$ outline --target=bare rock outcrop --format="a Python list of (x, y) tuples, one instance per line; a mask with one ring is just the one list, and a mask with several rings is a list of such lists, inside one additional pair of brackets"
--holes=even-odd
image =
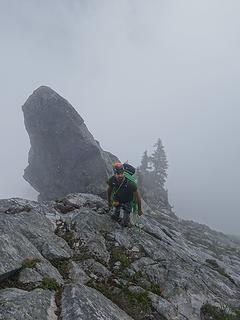
[(96, 290), (83, 285), (69, 285), (65, 287), (63, 292), (62, 305), (62, 319), (65, 320), (79, 320), (77, 319), (86, 320), (90, 319), (95, 320), (101, 319), (108, 320), (108, 319), (115, 320), (134, 320), (129, 316), (122, 310), (118, 306), (114, 304), (102, 294)]
[[(163, 212), (147, 212), (137, 220), (132, 219), (133, 224), (131, 228), (123, 228), (110, 218), (110, 214), (107, 210), (107, 202), (95, 195), (87, 194), (71, 194), (59, 200), (41, 203), (17, 198), (0, 201), (0, 319), (27, 319), (27, 313), (30, 319), (58, 319), (93, 319), (120, 320), (124, 319), (145, 320), (194, 320), (225, 319), (240, 320), (240, 260), (239, 241), (202, 225), (188, 221), (182, 221)], [(41, 300), (42, 304), (37, 304), (37, 300)]]
[(28, 319), (43, 320), (57, 320), (57, 315), (55, 314), (56, 306), (54, 297), (54, 293), (48, 290), (36, 289), (32, 292), (28, 292), (23, 290), (14, 288), (2, 290), (0, 292), (0, 320), (24, 320)]
[(90, 193), (105, 196), (105, 183), (112, 170), (111, 166), (112, 162), (117, 160), (116, 156), (102, 150), (99, 143), (97, 142), (87, 128), (82, 118), (76, 111), (71, 104), (50, 88), (45, 86), (41, 86), (29, 97), (23, 106), (24, 120), (26, 129), (29, 135), (31, 146), (29, 153), (29, 164), (24, 173), (24, 179), (30, 183), (35, 190), (39, 192), (39, 200), (50, 200), (64, 196), (69, 193), (80, 192)]

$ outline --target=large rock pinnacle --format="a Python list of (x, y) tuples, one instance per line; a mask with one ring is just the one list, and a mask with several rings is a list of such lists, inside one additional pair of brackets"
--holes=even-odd
[(29, 153), (29, 164), (24, 173), (24, 179), (30, 183), (39, 193), (39, 200), (48, 200), (63, 196), (69, 193), (80, 192), (90, 193), (101, 195), (105, 194), (106, 180), (111, 171), (111, 163), (116, 160), (116, 157), (109, 153), (102, 150), (99, 144), (88, 130), (82, 118), (72, 106), (71, 104), (50, 88), (45, 86), (41, 86), (29, 97), (23, 106), (24, 120), (26, 129), (29, 135), (31, 146)]

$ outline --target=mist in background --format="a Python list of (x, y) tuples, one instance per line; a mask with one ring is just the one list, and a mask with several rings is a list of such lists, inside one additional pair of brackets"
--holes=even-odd
[(48, 1), (22, 0), (0, 0), (0, 89), (0, 144), (1, 148), (0, 165), (0, 198), (21, 197), (35, 200), (37, 194), (22, 177), (30, 148), (28, 136), (24, 126), (21, 107), (33, 90), (42, 85), (48, 85), (69, 101), (84, 119), (88, 128), (104, 149), (115, 154), (123, 161), (127, 160), (134, 165), (139, 165), (144, 150), (152, 151), (152, 147), (159, 137), (163, 140), (169, 163), (167, 186), (170, 200), (178, 217), (194, 220), (226, 233), (239, 234), (240, 214), (240, 199), (239, 195), (240, 173), (239, 167), (240, 144), (239, 140), (240, 98), (239, 85), (240, 81), (240, 45), (239, 41), (240, 25), (240, 4), (238, 0), (185, 1), (155, 0), (57, 0)]

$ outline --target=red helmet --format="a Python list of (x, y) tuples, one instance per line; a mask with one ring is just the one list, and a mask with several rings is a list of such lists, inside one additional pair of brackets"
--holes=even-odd
[(113, 164), (113, 169), (114, 173), (123, 173), (124, 172), (124, 168), (122, 163), (119, 163), (117, 162)]

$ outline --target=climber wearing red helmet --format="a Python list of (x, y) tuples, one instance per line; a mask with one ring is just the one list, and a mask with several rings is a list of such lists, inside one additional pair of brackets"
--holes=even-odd
[[(108, 181), (108, 188), (107, 192), (108, 200), (109, 207), (115, 207), (115, 210), (111, 217), (118, 222), (121, 222), (122, 226), (129, 226), (130, 222), (130, 214), (132, 210), (132, 205), (133, 199), (137, 199), (136, 200), (138, 207), (138, 214), (140, 215), (142, 214), (141, 205), (141, 199), (137, 187), (136, 183), (126, 178), (124, 174), (124, 168), (123, 164), (117, 162), (113, 164), (113, 168), (114, 174)], [(124, 213), (122, 221), (120, 218), (120, 211), (122, 207)]]

